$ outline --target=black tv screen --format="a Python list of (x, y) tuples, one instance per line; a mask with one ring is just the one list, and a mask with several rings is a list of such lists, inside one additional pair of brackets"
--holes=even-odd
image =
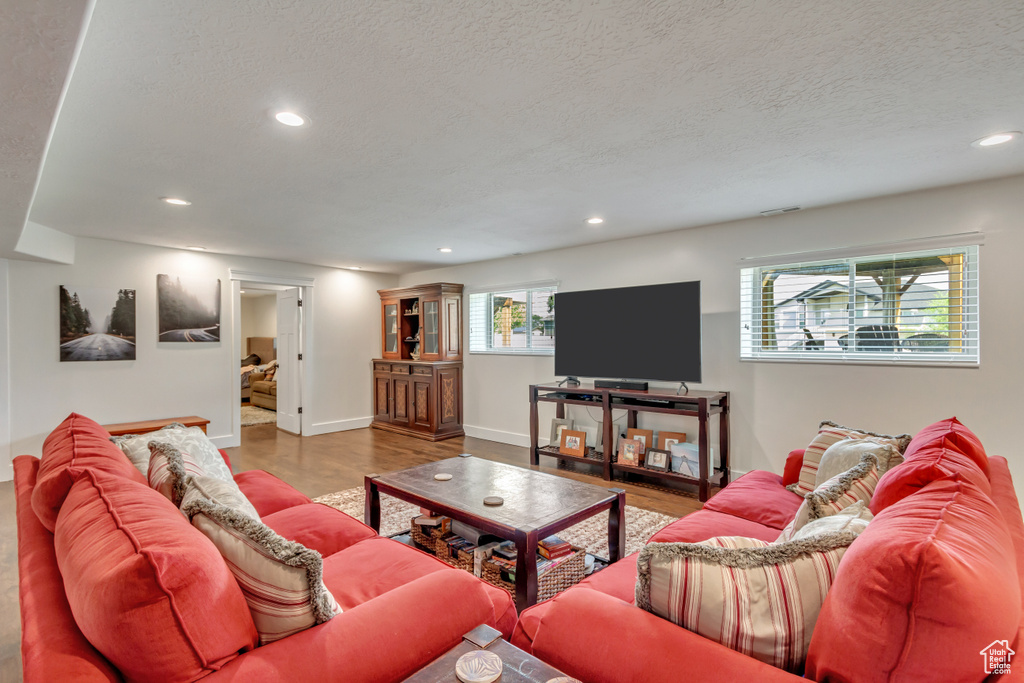
[(555, 293), (555, 374), (561, 376), (691, 382), (701, 382), (701, 326), (700, 281), (573, 292)]

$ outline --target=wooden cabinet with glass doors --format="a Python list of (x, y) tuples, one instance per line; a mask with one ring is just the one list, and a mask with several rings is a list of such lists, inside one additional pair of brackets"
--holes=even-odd
[(434, 441), (463, 435), (462, 416), (462, 284), (435, 283), (400, 289), (378, 290), (381, 303), (381, 357), (372, 361), (374, 420), (371, 426)]

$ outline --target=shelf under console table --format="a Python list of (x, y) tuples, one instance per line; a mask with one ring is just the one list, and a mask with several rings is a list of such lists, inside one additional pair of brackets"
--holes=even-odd
[[(601, 466), (603, 479), (611, 480), (614, 472), (627, 472), (665, 481), (676, 481), (697, 486), (700, 501), (707, 501), (712, 486), (725, 487), (729, 482), (729, 392), (690, 391), (685, 394), (677, 394), (671, 390), (654, 389), (642, 391), (596, 388), (592, 385), (562, 386), (555, 384), (530, 385), (530, 412), (531, 464), (537, 466), (541, 455), (551, 456), (564, 460), (582, 462)], [(566, 405), (578, 405), (601, 408), (602, 412), (603, 444), (614, 444), (612, 410), (627, 410), (627, 428), (637, 428), (639, 412), (656, 413), (698, 418), (699, 477), (694, 477), (670, 471), (664, 472), (616, 462), (614, 453), (607, 446), (604, 453), (589, 446), (584, 457), (559, 452), (558, 443), (540, 447), (538, 405), (543, 402), (556, 403), (556, 417), (564, 418)], [(718, 415), (720, 464), (714, 468), (709, 457), (709, 418)]]

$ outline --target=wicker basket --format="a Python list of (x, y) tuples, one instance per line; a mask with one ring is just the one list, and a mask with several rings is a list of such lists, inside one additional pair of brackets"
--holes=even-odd
[[(584, 578), (586, 551), (582, 548), (573, 546), (573, 553), (554, 566), (550, 567), (538, 575), (537, 603), (541, 602), (549, 599), (578, 583)], [(503, 578), (501, 568), (492, 562), (484, 561), (482, 571), (482, 578), (490, 584), (503, 589), (515, 596), (515, 583)]]
[(446, 541), (454, 536), (449, 536), (437, 542), (435, 554), (440, 559), (447, 564), (456, 568), (473, 573), (474, 571), (474, 552), (460, 549), (456, 551), (456, 555), (452, 556)]
[[(420, 525), (415, 523), (416, 517), (414, 517), (411, 522), (410, 533), (411, 538), (419, 545), (440, 557), (443, 554), (447, 554), (447, 550), (446, 539), (452, 535), (450, 531), (450, 520), (447, 521), (436, 527), (428, 527), (428, 531), (426, 534)], [(439, 552), (443, 546), (445, 553)]]

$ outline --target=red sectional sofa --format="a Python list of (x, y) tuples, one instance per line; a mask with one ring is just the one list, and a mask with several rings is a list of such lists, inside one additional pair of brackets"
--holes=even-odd
[[(870, 503), (874, 518), (845, 554), (813, 633), (805, 669), (805, 679), (840, 682), (907, 681), (983, 681), (987, 678), (981, 651), (995, 641), (1007, 640), (1021, 659), (1011, 661), (1012, 679), (1024, 679), (1022, 584), (1024, 577), (1024, 524), (1005, 458), (987, 456), (977, 438), (953, 418), (923, 429), (906, 449), (905, 462), (884, 474)], [(634, 606), (637, 554), (623, 559), (550, 600), (522, 612), (512, 643), (587, 683), (672, 683), (682, 680), (717, 681), (767, 681), (800, 680), (793, 675), (736, 652)], [(698, 542), (715, 536), (738, 535), (773, 541), (796, 512), (802, 500), (783, 486), (796, 480), (803, 451), (793, 451), (786, 468), (786, 478), (761, 470), (747, 473), (709, 500), (703, 509), (668, 525), (649, 540), (653, 542)]]
[[(316, 503), (266, 471), (241, 472), (234, 478), (269, 528), (322, 553), (324, 582), (344, 611), (331, 620), (262, 647), (254, 647), (254, 629), (236, 585), (213, 546), (167, 499), (148, 487), (98, 424), (74, 415), (44, 443), (42, 459), (22, 455), (14, 460), (17, 508), (24, 681), (116, 681), (128, 679), (192, 679), (206, 674), (217, 680), (310, 680), (399, 681), (461, 641), (462, 634), (485, 622), (509, 637), (517, 617), (510, 595), (424, 553), (378, 535), (362, 523), (334, 509)], [(101, 596), (80, 594), (81, 573), (90, 573), (109, 589)], [(99, 600), (117, 602), (116, 614), (81, 607)], [(61, 564), (78, 568), (74, 575), (62, 575)], [(97, 647), (122, 664), (120, 671)], [(92, 643), (82, 631), (94, 634)]]

